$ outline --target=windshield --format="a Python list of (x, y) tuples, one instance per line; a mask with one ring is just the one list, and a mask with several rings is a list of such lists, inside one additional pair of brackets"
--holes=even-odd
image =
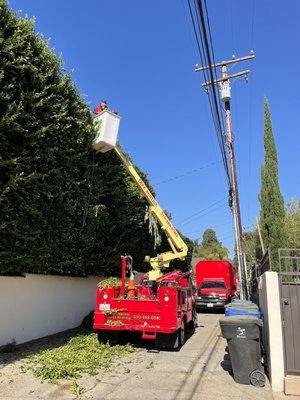
[(200, 285), (200, 289), (226, 289), (224, 282), (202, 282)]

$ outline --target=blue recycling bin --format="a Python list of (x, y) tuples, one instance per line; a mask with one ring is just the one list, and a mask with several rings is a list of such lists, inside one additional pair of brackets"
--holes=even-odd
[(235, 316), (241, 316), (243, 315), (261, 318), (261, 313), (258, 308), (258, 306), (250, 301), (242, 300), (234, 300), (233, 302), (225, 306), (225, 315), (226, 317)]
[(235, 308), (231, 307), (232, 308), (226, 308), (225, 313), (225, 317), (240, 316), (250, 316), (258, 318), (261, 318), (261, 313), (259, 310), (251, 309), (244, 308), (244, 309)]

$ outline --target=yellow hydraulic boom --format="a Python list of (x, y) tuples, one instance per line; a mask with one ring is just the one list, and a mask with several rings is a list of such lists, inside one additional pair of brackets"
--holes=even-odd
[[(119, 148), (109, 136), (109, 147), (108, 147), (104, 137), (106, 133), (102, 131), (98, 143), (100, 143), (99, 147), (95, 146), (96, 151), (104, 152), (113, 148), (115, 152), (123, 164), (125, 168), (137, 184), (144, 197), (146, 198), (150, 205), (150, 210), (155, 216), (166, 236), (172, 251), (165, 252), (154, 257), (145, 257), (145, 261), (149, 262), (153, 270), (149, 272), (149, 279), (154, 280), (162, 275), (161, 269), (168, 268), (170, 261), (177, 259), (184, 260), (188, 250), (187, 246), (153, 196), (150, 191), (129, 160), (124, 155)], [(113, 117), (110, 112), (105, 112), (112, 119)]]
[(155, 216), (166, 235), (172, 251), (166, 252), (145, 260), (149, 261), (153, 271), (150, 271), (149, 275), (149, 279), (155, 279), (162, 275), (161, 269), (168, 267), (171, 260), (178, 259), (183, 260), (187, 254), (188, 248), (170, 221), (153, 196), (150, 191), (133, 166), (127, 159), (118, 147), (116, 146), (114, 150), (131, 176), (137, 184), (145, 198), (147, 199), (150, 205), (150, 210)]

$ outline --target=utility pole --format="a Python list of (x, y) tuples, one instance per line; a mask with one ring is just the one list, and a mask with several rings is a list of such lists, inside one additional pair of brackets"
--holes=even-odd
[(227, 75), (227, 65), (251, 59), (255, 57), (252, 51), (251, 51), (249, 56), (238, 58), (233, 57), (231, 60), (225, 61), (208, 66), (200, 67), (196, 66), (195, 72), (199, 72), (204, 70), (218, 67), (222, 67), (222, 77), (212, 81), (203, 83), (202, 86), (206, 88), (210, 85), (217, 84), (221, 87), (221, 98), (225, 105), (226, 121), (226, 132), (230, 166), (231, 186), (232, 204), (234, 220), (238, 263), (238, 268), (240, 283), (241, 295), (241, 299), (248, 299), (247, 286), (247, 279), (245, 258), (243, 257), (242, 246), (242, 230), (240, 209), (236, 169), (234, 147), (234, 143), (232, 129), (232, 123), (230, 103), (231, 94), (230, 93), (230, 85), (229, 80), (240, 76), (244, 76), (247, 82), (250, 70), (246, 70), (232, 75)]

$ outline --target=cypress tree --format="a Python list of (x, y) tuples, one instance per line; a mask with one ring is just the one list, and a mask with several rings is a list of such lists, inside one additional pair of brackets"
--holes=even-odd
[(272, 269), (276, 271), (279, 271), (278, 254), (278, 249), (286, 246), (285, 213), (283, 197), (282, 197), (279, 186), (278, 173), (278, 165), (277, 152), (272, 128), (271, 117), (267, 100), (265, 98), (264, 105), (264, 163), (261, 170), (261, 191), (259, 197), (261, 206), (260, 215), (260, 221), (265, 247), (270, 249), (271, 253)]

